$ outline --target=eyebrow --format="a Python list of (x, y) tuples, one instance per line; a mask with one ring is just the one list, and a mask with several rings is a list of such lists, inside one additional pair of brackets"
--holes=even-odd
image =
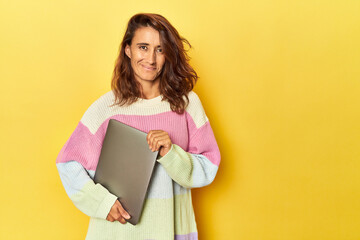
[[(138, 43), (135, 45), (144, 45), (149, 46), (151, 44), (145, 43)], [(156, 46), (159, 47), (161, 47), (161, 45)]]

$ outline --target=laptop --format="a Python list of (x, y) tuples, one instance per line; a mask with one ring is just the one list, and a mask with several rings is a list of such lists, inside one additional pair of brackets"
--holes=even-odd
[(114, 119), (110, 119), (107, 128), (100, 155), (94, 178), (95, 183), (99, 183), (109, 190), (113, 194), (117, 196), (124, 209), (130, 214), (131, 218), (125, 221), (135, 225), (139, 222), (143, 207), (148, 187), (157, 158), (158, 151), (153, 152), (150, 150), (146, 138), (148, 134)]

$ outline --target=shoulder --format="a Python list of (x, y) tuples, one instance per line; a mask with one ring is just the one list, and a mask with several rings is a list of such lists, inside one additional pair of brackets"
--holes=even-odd
[(190, 91), (188, 95), (189, 101), (189, 103), (185, 110), (190, 116), (196, 125), (197, 129), (198, 128), (205, 124), (208, 120), (204, 109), (201, 101), (199, 97), (194, 91)]
[(100, 114), (106, 111), (113, 102), (114, 96), (112, 92), (113, 91), (109, 91), (97, 98), (88, 108), (84, 114), (83, 118), (91, 117), (95, 117), (95, 116)]
[(112, 91), (108, 91), (96, 99), (88, 108), (83, 115), (80, 121), (86, 126), (88, 127), (90, 131), (94, 133), (103, 122), (108, 116), (109, 115), (111, 115), (111, 104), (113, 104), (114, 100), (114, 95)]
[(201, 101), (198, 95), (194, 91), (190, 91), (188, 94), (189, 102), (189, 104), (197, 105), (200, 104), (201, 106)]

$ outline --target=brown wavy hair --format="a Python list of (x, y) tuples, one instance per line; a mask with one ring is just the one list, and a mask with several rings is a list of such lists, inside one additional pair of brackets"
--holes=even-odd
[[(135, 33), (138, 28), (145, 27), (151, 27), (158, 31), (160, 36), (160, 41), (165, 57), (165, 62), (159, 76), (160, 78), (159, 89), (164, 99), (170, 103), (171, 110), (182, 115), (189, 101), (188, 94), (193, 88), (199, 77), (189, 63), (190, 58), (186, 52), (192, 47), (186, 39), (180, 36), (177, 30), (171, 25), (169, 21), (159, 14), (143, 13), (138, 13), (129, 20), (128, 25), (119, 49), (119, 54), (116, 60), (111, 83), (111, 88), (115, 96), (115, 102), (112, 106), (117, 104), (121, 106), (125, 104), (131, 104), (137, 101), (141, 97), (142, 93), (141, 84), (135, 80), (134, 74), (131, 65), (130, 59), (125, 53), (126, 44), (130, 46)], [(189, 49), (185, 51), (184, 44), (188, 45)]]

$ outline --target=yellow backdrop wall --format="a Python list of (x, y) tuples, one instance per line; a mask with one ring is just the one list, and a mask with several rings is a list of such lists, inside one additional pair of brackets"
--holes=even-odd
[(0, 0), (0, 102), (1, 106), (0, 209), (0, 239), (83, 239), (87, 231), (88, 217), (76, 209), (64, 191), (55, 164), (57, 155), (85, 111), (94, 100), (110, 89), (110, 80), (119, 45), (129, 18), (139, 12), (154, 12), (165, 16), (192, 45), (191, 62), (200, 77), (195, 90), (200, 97), (211, 123), (221, 151), (222, 159), (217, 177), (210, 186), (193, 190), (195, 211), (201, 240), (324, 239), (330, 240), (360, 239), (360, 124), (360, 1), (298, 0), (294, 1), (272, 0), (230, 1), (171, 1), (167, 0), (139, 1), (52, 1)]

